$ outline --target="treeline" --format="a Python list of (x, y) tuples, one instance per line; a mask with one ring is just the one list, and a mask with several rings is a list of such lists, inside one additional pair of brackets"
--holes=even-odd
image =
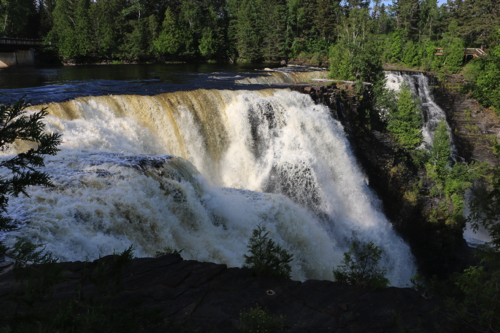
[[(335, 26), (341, 6), (338, 0), (174, 0), (20, 0), (14, 5), (12, 1), (0, 0), (0, 21), (4, 23), (2, 27), (3, 35), (13, 37), (43, 38), (47, 44), (56, 47), (60, 56), (66, 58), (84, 57), (90, 55), (118, 59), (139, 59), (151, 57), (163, 57), (169, 59), (180, 59), (203, 58), (208, 60), (233, 61), (237, 59), (249, 61), (277, 60), (297, 55), (303, 51), (309, 52), (320, 50), (325, 54), (329, 44), (335, 40)], [(24, 26), (19, 26), (17, 22), (26, 22)]]
[[(324, 62), (329, 57), (339, 57), (338, 51), (348, 46), (349, 58), (362, 55), (358, 52), (370, 52), (370, 57), (380, 56), (383, 61), (431, 70), (445, 69), (451, 72), (457, 71), (462, 63), (462, 56), (459, 51), (464, 46), (478, 47), (491, 45), (494, 31), (500, 26), (499, 0), (449, 0), (447, 4), (439, 7), (436, 0), (394, 0), (390, 6), (379, 0), (369, 1), (361, 0), (159, 0), (0, 0), (0, 22), (1, 36), (27, 38), (41, 38), (63, 58), (77, 58), (91, 55), (104, 58), (137, 60), (147, 58), (182, 59), (180, 60), (199, 59), (222, 61), (257, 61), (307, 57), (318, 63)], [(435, 56), (435, 47), (444, 47), (444, 56)]]

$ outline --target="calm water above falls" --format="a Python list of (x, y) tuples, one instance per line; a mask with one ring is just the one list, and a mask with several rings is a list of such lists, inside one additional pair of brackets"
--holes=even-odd
[(0, 68), (0, 102), (11, 102), (25, 95), (35, 104), (66, 101), (81, 96), (119, 95), (126, 94), (151, 95), (168, 92), (201, 89), (262, 89), (260, 85), (247, 85), (235, 84), (235, 80), (255, 77), (264, 75), (262, 69), (273, 66), (268, 64), (264, 65), (258, 65), (182, 64), (155, 64), (153, 65), (114, 65), (72, 66), (52, 68), (24, 68), (20, 67)]
[[(20, 197), (11, 200), (9, 212), (22, 228), (4, 237), (11, 243), (17, 234), (47, 245), (48, 249), (64, 260), (92, 259), (134, 245), (138, 256), (150, 256), (167, 246), (183, 250), (183, 258), (225, 263), (231, 266), (241, 266), (251, 230), (260, 224), (266, 226), (274, 240), (295, 255), (292, 265), (292, 277), (296, 279), (333, 279), (332, 268), (337, 265), (354, 238), (364, 242), (372, 241), (385, 250), (384, 264), (393, 285), (404, 286), (416, 272), (409, 247), (398, 237), (380, 210), (378, 200), (371, 191), (355, 160), (341, 124), (331, 118), (327, 108), (313, 103), (310, 97), (286, 89), (246, 90), (195, 90), (186, 83), (186, 91), (150, 95), (139, 91), (132, 95), (82, 97), (48, 105), (47, 127), (63, 134), (62, 152), (47, 159), (47, 169), (57, 186), (53, 189), (36, 188), (30, 189), (30, 198)], [(221, 76), (244, 76), (239, 72), (223, 72)], [(228, 78), (226, 83), (241, 89), (246, 86), (234, 84)], [(75, 94), (88, 95), (87, 90), (75, 90)], [(26, 147), (13, 147), (11, 154)], [(78, 84), (91, 84), (84, 80)]]

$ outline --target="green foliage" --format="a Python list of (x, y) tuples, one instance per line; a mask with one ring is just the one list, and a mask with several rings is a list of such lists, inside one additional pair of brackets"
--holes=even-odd
[[(483, 106), (496, 110), (500, 110), (500, 45), (497, 45), (488, 51), (488, 56), (484, 58), (480, 58), (474, 59), (468, 67), (467, 77), (474, 82), (470, 87), (473, 93), (473, 97), (477, 99)], [(496, 35), (500, 37), (500, 32)]]
[(265, 333), (263, 332), (272, 333), (282, 331), (285, 319), (283, 316), (273, 316), (266, 310), (257, 305), (256, 307), (240, 313), (240, 323), (238, 326), (239, 331), (243, 333)]
[(330, 78), (346, 80), (358, 80), (375, 83), (381, 80), (383, 75), (382, 68), (382, 52), (379, 43), (373, 36), (373, 25), (369, 18), (369, 10), (366, 8), (355, 7), (350, 10), (349, 15), (344, 15), (340, 21), (339, 28), (338, 40), (336, 44), (330, 48)]
[(462, 69), (464, 57), (464, 45), (463, 41), (459, 38), (455, 38), (449, 42), (446, 49), (445, 67), (445, 71), (449, 73), (457, 73)]
[(156, 251), (155, 256), (153, 257), (158, 257), (169, 254), (179, 254), (184, 250), (182, 249), (180, 250), (174, 249), (170, 247), (165, 247), (160, 251)]
[(385, 277), (386, 269), (382, 267), (379, 267), (379, 262), (382, 257), (383, 251), (371, 241), (367, 244), (362, 244), (358, 241), (354, 241), (351, 246), (348, 252), (344, 252), (344, 258), (339, 267), (333, 270), (334, 278), (336, 281), (370, 288), (374, 290), (386, 288), (390, 281)]
[(478, 252), (482, 260), (482, 266), (474, 266), (470, 267), (457, 277), (456, 284), (463, 293), (462, 299), (453, 299), (449, 301), (448, 306), (449, 313), (453, 321), (462, 326), (466, 326), (470, 329), (477, 332), (496, 332), (500, 331), (500, 254), (490, 249), (486, 249)]
[(437, 197), (445, 197), (446, 201), (441, 204), (438, 215), (448, 223), (464, 225), (465, 221), (463, 215), (465, 207), (464, 197), (466, 192), (470, 189), (475, 181), (485, 176), (488, 168), (487, 164), (474, 162), (469, 165), (457, 162), (450, 166), (451, 161), (450, 156), (451, 151), (447, 126), (443, 121), (441, 121), (434, 135), (433, 147), (430, 151), (429, 161), (426, 165), (427, 175), (428, 179), (435, 184), (431, 191), (431, 195)]
[(475, 231), (482, 225), (489, 233), (489, 234), (492, 239), (491, 245), (498, 250), (500, 250), (500, 181), (500, 171), (498, 168), (494, 170), (493, 179), (490, 186), (484, 186), (475, 188), (472, 193), (472, 198), (469, 202), (470, 215), (469, 215), (468, 219)]
[(13, 104), (0, 105), (0, 149), (4, 150), (9, 148), (17, 140), (32, 142), (36, 146), (9, 159), (0, 161), (0, 167), (4, 168), (10, 172), (10, 176), (0, 176), (0, 212), (0, 230), (4, 230), (11, 227), (11, 219), (3, 214), (7, 210), (8, 200), (8, 196), (17, 196), (22, 193), (27, 196), (26, 187), (34, 185), (48, 186), (52, 186), (49, 175), (36, 169), (44, 166), (44, 157), (47, 155), (55, 155), (58, 150), (57, 146), (60, 142), (60, 135), (55, 133), (53, 134), (44, 133), (45, 126), (41, 121), (47, 114), (46, 109), (27, 115), (26, 108), (29, 104), (23, 99), (22, 99)]
[(162, 30), (158, 38), (154, 41), (154, 45), (156, 52), (160, 55), (173, 55), (177, 54), (181, 46), (181, 40), (182, 32), (178, 26), (177, 21), (169, 6), (165, 13), (165, 18), (162, 24)]
[(406, 84), (402, 85), (401, 89), (397, 96), (396, 107), (389, 110), (390, 113), (387, 127), (389, 131), (395, 135), (400, 146), (406, 149), (411, 149), (420, 145), (422, 140), (421, 128), (423, 123), (418, 102), (414, 100), (414, 99), (409, 88)]
[(451, 148), (450, 147), (450, 139), (447, 124), (442, 119), (435, 131), (433, 141), (433, 145), (430, 151), (430, 155), (429, 162), (432, 166), (433, 169), (439, 182), (443, 183), (447, 175), (447, 169), (449, 165), (450, 161)]
[[(95, 285), (98, 286), (101, 291), (106, 293), (115, 292), (119, 290), (121, 286), (121, 279), (124, 271), (130, 264), (133, 257), (133, 246), (131, 246), (119, 254), (114, 254), (108, 257), (100, 259), (98, 263), (94, 265), (88, 270), (84, 270), (83, 281), (89, 281)], [(112, 289), (116, 287), (116, 291)]]
[(261, 276), (267, 276), (290, 277), (291, 267), (289, 264), (293, 259), (293, 255), (288, 253), (287, 251), (270, 239), (268, 237), (268, 233), (265, 228), (266, 227), (258, 226), (253, 231), (248, 247), (249, 251), (249, 255), (244, 255), (245, 261), (244, 267), (247, 267), (253, 270), (254, 274)]

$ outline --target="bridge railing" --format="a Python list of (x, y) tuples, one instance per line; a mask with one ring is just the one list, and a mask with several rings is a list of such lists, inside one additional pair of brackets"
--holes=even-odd
[(17, 45), (31, 45), (36, 46), (41, 45), (43, 44), (43, 40), (39, 39), (31, 39), (13, 38), (9, 38), (3, 37), (1, 38), (0, 39), (0, 44)]

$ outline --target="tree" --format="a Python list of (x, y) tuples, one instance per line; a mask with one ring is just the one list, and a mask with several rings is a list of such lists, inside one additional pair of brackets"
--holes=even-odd
[(383, 75), (381, 59), (381, 51), (377, 41), (372, 34), (373, 30), (373, 23), (370, 19), (368, 8), (358, 7), (354, 7), (347, 14), (342, 17), (338, 30), (338, 40), (336, 44), (331, 46), (330, 53), (330, 77), (335, 79), (352, 80), (360, 80), (374, 83), (379, 81)]
[(68, 0), (57, 0), (57, 3), (53, 13), (54, 26), (47, 37), (48, 41), (52, 42), (57, 45), (59, 54), (65, 58), (73, 58), (79, 55), (77, 36), (75, 32), (75, 23), (74, 14), (76, 9), (73, 3)]
[(291, 267), (289, 264), (293, 259), (293, 255), (289, 254), (287, 251), (270, 239), (268, 237), (268, 233), (265, 228), (259, 225), (256, 229), (254, 229), (248, 245), (250, 255), (244, 255), (245, 261), (244, 267), (247, 267), (253, 270), (256, 275), (269, 276), (290, 277)]
[(472, 198), (469, 202), (470, 213), (468, 220), (475, 231), (482, 225), (488, 232), (492, 239), (491, 244), (498, 250), (500, 250), (500, 174), (500, 170), (496, 169), (494, 172), (493, 180), (490, 188), (479, 187), (474, 190)]
[(362, 244), (358, 241), (354, 241), (348, 251), (344, 253), (344, 258), (342, 261), (340, 266), (333, 271), (335, 280), (339, 282), (347, 283), (351, 285), (356, 285), (366, 287), (373, 289), (382, 289), (387, 287), (390, 281), (385, 277), (386, 269), (382, 267), (379, 267), (379, 262), (382, 257), (383, 251), (371, 241), (367, 244)]
[(417, 146), (421, 144), (422, 138), (421, 129), (423, 121), (421, 116), (419, 104), (414, 99), (408, 85), (404, 84), (397, 96), (397, 101), (396, 103), (397, 107), (390, 111), (387, 129), (395, 135), (399, 143), (403, 148), (408, 149), (416, 148)]
[(433, 144), (432, 148), (430, 151), (430, 156), (429, 161), (433, 166), (438, 178), (441, 182), (444, 182), (447, 174), (447, 169), (450, 163), (450, 156), (451, 152), (450, 143), (450, 137), (448, 131), (448, 126), (444, 120), (440, 120), (440, 121), (434, 133)]
[(123, 0), (101, 0), (92, 4), (91, 9), (91, 17), (93, 22), (95, 38), (94, 36), (96, 50), (99, 55), (111, 57), (115, 54), (117, 54), (123, 41), (125, 26), (125, 18), (123, 14), (123, 10), (125, 5)]
[(416, 41), (418, 37), (419, 30), (418, 27), (420, 7), (420, 0), (395, 0), (394, 3), (397, 20), (397, 28), (401, 30), (404, 38)]
[(37, 9), (36, 1), (32, 0), (0, 0), (0, 35), (4, 36), (22, 38), (33, 38), (37, 36), (38, 20), (36, 19)]
[(177, 55), (179, 51), (181, 46), (180, 44), (182, 31), (178, 28), (177, 21), (172, 11), (169, 6), (165, 13), (165, 18), (162, 25), (162, 30), (158, 38), (154, 42), (154, 46), (157, 53), (161, 55)]
[(263, 58), (262, 45), (262, 26), (257, 5), (257, 0), (243, 0), (240, 6), (237, 14), (236, 33), (237, 42), (236, 43), (240, 59), (241, 58), (248, 61), (258, 61)]
[[(0, 149), (6, 150), (18, 140), (31, 142), (36, 146), (18, 154), (12, 158), (0, 161), (0, 167), (9, 173), (0, 176), (0, 230), (8, 230), (13, 228), (11, 218), (5, 215), (8, 204), (9, 196), (17, 196), (20, 194), (28, 195), (26, 191), (26, 187), (35, 185), (42, 186), (52, 186), (49, 175), (37, 169), (44, 166), (44, 157), (48, 155), (55, 155), (58, 150), (57, 146), (61, 143), (60, 135), (56, 133), (49, 134), (44, 132), (45, 125), (41, 121), (47, 114), (45, 109), (28, 115), (25, 109), (29, 105), (23, 98), (17, 102), (13, 104), (0, 105)], [(0, 244), (0, 254), (4, 254), (8, 248)]]
[(92, 24), (90, 18), (90, 0), (80, 0), (78, 3), (75, 14), (75, 26), (77, 48), (78, 55), (85, 56), (94, 48), (94, 44), (92, 38), (93, 37)]

